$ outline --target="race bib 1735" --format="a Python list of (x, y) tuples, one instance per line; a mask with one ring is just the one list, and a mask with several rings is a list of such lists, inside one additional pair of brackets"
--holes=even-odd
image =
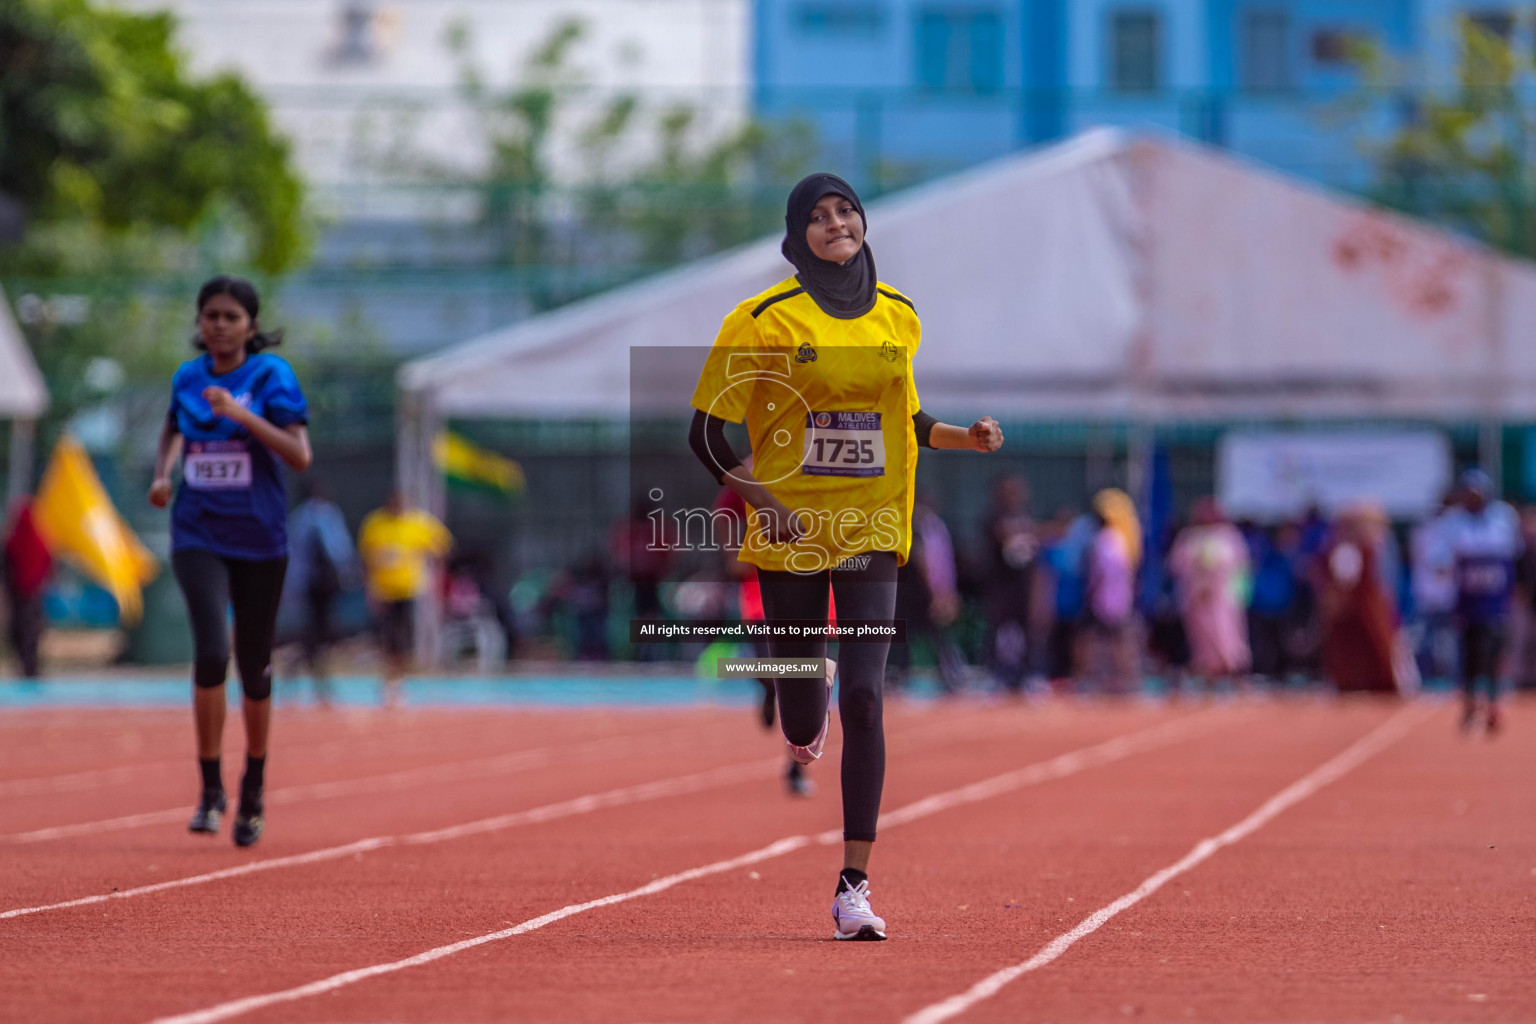
[(251, 455), (244, 441), (189, 442), (183, 465), (183, 473), (187, 486), (202, 490), (250, 488), (252, 481), (252, 464)]
[(807, 417), (802, 475), (872, 477), (884, 475), (886, 459), (879, 412), (829, 412), (811, 412)]

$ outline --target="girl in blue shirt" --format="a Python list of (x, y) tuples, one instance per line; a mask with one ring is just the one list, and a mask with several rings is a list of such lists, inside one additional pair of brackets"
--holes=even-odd
[(180, 460), (183, 475), (171, 515), (171, 562), (187, 605), (194, 639), (194, 708), (203, 792), (189, 827), (194, 832), (216, 834), (226, 803), (220, 767), (221, 745), (226, 709), (225, 680), (231, 645), (225, 614), (233, 606), (235, 655), (243, 689), (248, 752), (233, 835), (236, 845), (250, 846), (263, 830), (263, 788), (271, 703), (271, 651), (288, 552), (286, 489), (279, 460), (300, 473), (311, 464), (306, 401), (290, 365), (264, 350), (280, 342), (281, 332), (263, 333), (258, 326), (259, 299), (253, 286), (241, 279), (221, 275), (206, 282), (198, 293), (196, 346), (203, 354), (183, 364), (173, 376), (170, 409), (161, 435), (149, 500), (158, 509), (172, 502), (171, 468)]

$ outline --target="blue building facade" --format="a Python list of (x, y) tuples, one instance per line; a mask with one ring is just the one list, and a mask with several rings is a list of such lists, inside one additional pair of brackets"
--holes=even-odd
[(1153, 126), (1182, 133), (1331, 185), (1357, 189), (1369, 183), (1369, 140), (1385, 137), (1412, 110), (1404, 92), (1361, 100), (1360, 73), (1351, 57), (1364, 39), (1412, 70), (1414, 88), (1448, 80), (1455, 69), (1456, 18), (1464, 14), (1497, 33), (1517, 32), (1516, 7), (1493, 0), (757, 0), (754, 15), (755, 104), (760, 117), (800, 120), (814, 127), (823, 161), (878, 189), (920, 180), (1097, 125)]

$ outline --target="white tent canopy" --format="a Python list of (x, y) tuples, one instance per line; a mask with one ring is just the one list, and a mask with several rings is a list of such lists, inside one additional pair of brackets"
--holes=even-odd
[[(1536, 333), (1536, 267), (1503, 258), (1463, 239), (1185, 143), (1101, 130), (1036, 153), (1008, 158), (870, 205), (870, 238), (882, 279), (911, 295), (924, 327), (914, 367), (924, 410), (957, 423), (977, 417), (1111, 419), (1143, 424), (1161, 420), (1413, 417), (1479, 420), (1536, 417), (1536, 345), (1519, 344)], [(635, 388), (675, 416), (686, 416), (693, 378), (725, 315), (737, 304), (791, 273), (774, 237), (542, 315), (402, 368), (401, 482), (417, 503), (440, 510), (445, 500), (429, 444), (445, 418), (627, 418), (630, 409), (632, 351), (646, 346), (697, 346), (670, 359), (672, 377)], [(423, 604), (423, 643), (430, 636), (434, 613)]]
[(13, 316), (4, 292), (0, 288), (0, 419), (35, 419), (47, 409), (49, 402), (47, 390), (19, 326)]
[(47, 409), (49, 402), (46, 387), (19, 326), (14, 318), (4, 292), (0, 288), (0, 418), (12, 420), (9, 466), (8, 494), (12, 499), (24, 492), (30, 483), (34, 421)]
[[(1536, 415), (1536, 347), (1515, 343), (1536, 328), (1536, 270), (1447, 233), (1175, 140), (1136, 138), (1103, 129), (1039, 152), (1005, 159), (870, 205), (870, 238), (882, 279), (912, 296), (925, 328), (915, 367), (925, 408), (941, 416), (1172, 418), (1289, 418), (1393, 416), (1482, 419)], [(773, 238), (633, 284), (411, 363), (400, 374), (408, 406), (424, 417), (578, 418), (628, 415), (631, 347), (709, 345), (726, 311), (791, 272)]]

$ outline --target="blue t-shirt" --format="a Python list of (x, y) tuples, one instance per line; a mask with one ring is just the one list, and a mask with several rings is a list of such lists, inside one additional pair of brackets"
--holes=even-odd
[(284, 478), (276, 455), (234, 420), (214, 414), (201, 393), (209, 386), (225, 387), (238, 402), (280, 428), (307, 421), (307, 404), (290, 364), (276, 355), (260, 353), (248, 357), (240, 367), (223, 375), (213, 373), (211, 357), (205, 354), (186, 362), (174, 373), (169, 417), (183, 438), (182, 482), (171, 511), (171, 550), (197, 549), (236, 559), (261, 560), (283, 557), (287, 554), (287, 498)]
[(1297, 583), (1292, 564), (1286, 554), (1266, 538), (1249, 548), (1251, 563), (1255, 566), (1250, 608), (1257, 613), (1271, 615), (1282, 615), (1291, 609), (1296, 599)]

